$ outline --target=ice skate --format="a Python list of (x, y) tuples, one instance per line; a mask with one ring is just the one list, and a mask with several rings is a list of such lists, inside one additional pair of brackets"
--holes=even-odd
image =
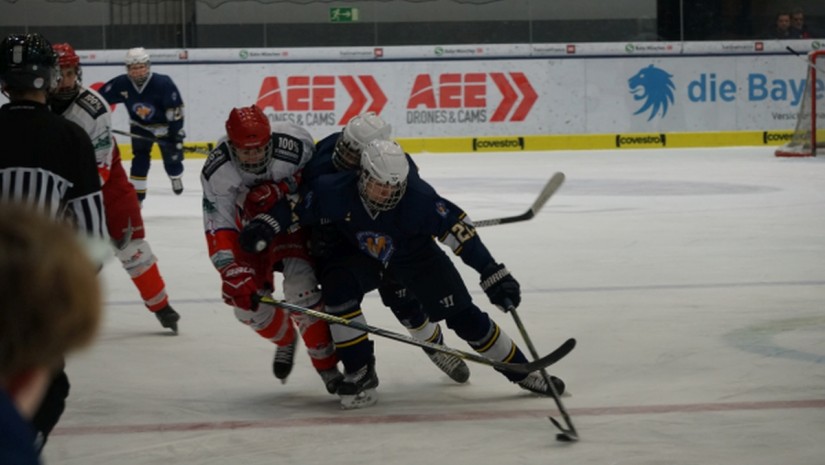
[(371, 406), (377, 403), (378, 399), (377, 393), (375, 389), (379, 384), (379, 380), (375, 371), (375, 361), (373, 357), (369, 363), (354, 373), (347, 373), (338, 388), (337, 392), (341, 399), (341, 408), (346, 410), (363, 408)]
[(182, 181), (182, 177), (178, 176), (176, 177), (170, 177), (172, 187), (173, 191), (176, 195), (181, 195), (184, 189)]
[(274, 356), (272, 368), (274, 376), (284, 384), (293, 367), (296, 348), (298, 341), (297, 335), (291, 343), (284, 346), (278, 346)]
[(340, 385), (344, 379), (344, 375), (339, 371), (337, 367), (334, 367), (329, 369), (325, 370), (318, 371), (321, 378), (324, 383), (327, 390), (330, 394), (336, 394)]
[(456, 356), (436, 351), (428, 352), (426, 349), (425, 352), (434, 364), (454, 381), (458, 383), (464, 383), (469, 379), (470, 373), (469, 368), (463, 360)]
[(180, 315), (169, 305), (168, 305), (154, 313), (156, 317), (162, 326), (163, 328), (167, 328), (172, 330), (176, 335), (178, 332), (178, 327), (177, 323), (180, 319)]
[[(521, 388), (540, 395), (551, 396), (552, 394), (541, 372), (533, 372), (529, 374), (522, 380), (517, 383)], [(556, 393), (560, 396), (565, 392), (565, 383), (560, 378), (550, 375), (549, 377), (555, 389)]]

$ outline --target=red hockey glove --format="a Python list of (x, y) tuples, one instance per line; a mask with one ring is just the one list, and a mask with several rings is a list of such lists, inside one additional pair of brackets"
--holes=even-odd
[(254, 310), (256, 306), (256, 299), (258, 287), (255, 283), (255, 271), (251, 266), (234, 263), (221, 270), (221, 276), (223, 281), (222, 290), (223, 299), (229, 305), (248, 310)]

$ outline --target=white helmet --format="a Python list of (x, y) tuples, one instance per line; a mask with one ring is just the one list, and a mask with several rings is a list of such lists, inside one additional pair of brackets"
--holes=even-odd
[[(143, 47), (136, 47), (128, 50), (126, 55), (125, 62), (128, 76), (137, 87), (141, 87), (149, 78), (151, 73), (150, 68), (150, 59), (149, 55)], [(131, 66), (145, 63), (146, 67), (145, 69), (137, 69), (137, 68), (130, 70)]]
[(404, 151), (399, 144), (394, 141), (376, 139), (369, 143), (364, 150), (361, 157), (361, 170), (358, 182), (359, 193), (365, 206), (373, 213), (391, 210), (400, 202), (406, 190), (409, 171), (410, 167)]
[(131, 65), (138, 64), (150, 64), (150, 56), (143, 47), (136, 47), (128, 50), (126, 55), (125, 62), (127, 67)]
[(389, 140), (392, 127), (374, 112), (368, 112), (354, 117), (346, 124), (335, 146), (332, 156), (332, 162), (339, 171), (352, 170), (357, 168), (361, 158), (361, 154), (368, 143), (377, 139)]

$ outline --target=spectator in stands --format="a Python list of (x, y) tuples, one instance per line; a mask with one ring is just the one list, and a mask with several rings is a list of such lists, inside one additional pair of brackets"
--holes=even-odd
[(790, 32), (790, 24), (791, 26), (790, 13), (783, 11), (776, 15), (775, 29), (774, 31), (773, 38), (778, 39), (792, 39)]
[(0, 464), (35, 465), (40, 463), (35, 445), (35, 430), (32, 421), (50, 384), (55, 367), (60, 366), (66, 354), (89, 344), (95, 335), (101, 319), (102, 307), (101, 292), (97, 277), (97, 270), (72, 228), (65, 223), (55, 222), (29, 206), (0, 203)]
[(796, 7), (791, 10), (790, 17), (790, 23), (789, 34), (791, 39), (806, 39), (811, 37), (811, 34), (805, 22), (804, 12), (802, 8)]

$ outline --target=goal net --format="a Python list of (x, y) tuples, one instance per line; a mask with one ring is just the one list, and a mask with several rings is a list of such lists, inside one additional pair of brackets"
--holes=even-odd
[[(797, 114), (796, 125), (788, 143), (778, 148), (774, 154), (778, 157), (801, 157), (825, 155), (825, 100), (823, 100), (825, 73), (825, 49), (808, 53), (808, 62), (804, 95)], [(817, 102), (817, 93), (821, 99)]]

